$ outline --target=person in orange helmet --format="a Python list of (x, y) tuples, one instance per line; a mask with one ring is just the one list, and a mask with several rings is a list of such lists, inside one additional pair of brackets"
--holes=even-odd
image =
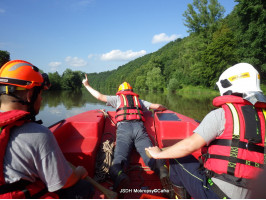
[(1, 129), (0, 140), (0, 198), (4, 199), (11, 198), (53, 198), (57, 197), (62, 198), (89, 198), (93, 193), (93, 186), (88, 182), (83, 180), (88, 173), (85, 168), (80, 166), (73, 170), (68, 163), (59, 147), (55, 138), (49, 129), (35, 121), (35, 117), (38, 113), (40, 108), (42, 99), (41, 95), (43, 90), (47, 90), (50, 86), (48, 75), (40, 73), (38, 68), (30, 63), (22, 60), (12, 60), (3, 65), (0, 69), (0, 99), (1, 103), (0, 110), (0, 125)]
[(169, 180), (167, 168), (163, 165), (166, 163), (162, 160), (149, 159), (145, 153), (145, 148), (153, 145), (146, 131), (144, 124), (143, 125), (144, 120), (143, 111), (147, 111), (149, 109), (161, 110), (162, 111), (167, 109), (166, 107), (160, 104), (156, 104), (146, 101), (139, 99), (139, 95), (133, 92), (133, 89), (129, 83), (125, 82), (120, 85), (117, 92), (115, 96), (110, 96), (102, 94), (93, 88), (89, 85), (86, 73), (84, 78), (83, 83), (86, 88), (95, 98), (99, 100), (107, 103), (107, 105), (116, 108), (116, 117), (117, 126), (116, 143), (112, 165), (109, 172), (111, 178), (114, 182), (114, 188), (118, 193), (123, 188), (127, 188), (129, 183), (129, 178), (123, 170), (123, 166), (127, 163), (130, 153), (134, 145), (138, 152), (141, 156), (145, 164), (155, 171), (160, 177), (163, 187), (169, 191), (168, 197), (171, 197), (172, 192), (171, 189), (171, 184)]

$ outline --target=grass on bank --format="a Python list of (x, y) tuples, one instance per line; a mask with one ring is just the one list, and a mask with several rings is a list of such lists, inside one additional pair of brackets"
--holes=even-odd
[(182, 95), (182, 96), (187, 94), (188, 95), (192, 95), (192, 94), (204, 96), (219, 96), (219, 91), (217, 87), (217, 89), (203, 88), (205, 87), (195, 86), (184, 86), (183, 88), (178, 90), (176, 93)]
[[(206, 88), (199, 86), (184, 86), (183, 88), (175, 92), (178, 94), (183, 95), (189, 94), (188, 95), (194, 94), (196, 95), (207, 96), (218, 96), (220, 95), (218, 87), (214, 88), (215, 89)], [(266, 95), (266, 84), (262, 84), (260, 85), (262, 92), (263, 90), (264, 95)]]

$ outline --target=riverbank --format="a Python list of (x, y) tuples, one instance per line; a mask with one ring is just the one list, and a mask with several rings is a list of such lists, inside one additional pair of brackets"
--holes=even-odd
[[(206, 88), (199, 86), (184, 86), (184, 87), (176, 92), (176, 93), (181, 95), (184, 96), (188, 94), (191, 96), (192, 94), (199, 95), (206, 97), (210, 96), (210, 97), (214, 96), (218, 96), (220, 95), (218, 87), (212, 89), (208, 88)], [(260, 87), (264, 94), (266, 95), (266, 84), (261, 84)]]
[(218, 88), (216, 89), (205, 88), (200, 86), (184, 86), (183, 88), (177, 91), (177, 94), (179, 94), (183, 96), (184, 95), (189, 95), (191, 96), (192, 94), (199, 95), (206, 97), (211, 96), (209, 97), (213, 96), (217, 96), (219, 95), (219, 91)]

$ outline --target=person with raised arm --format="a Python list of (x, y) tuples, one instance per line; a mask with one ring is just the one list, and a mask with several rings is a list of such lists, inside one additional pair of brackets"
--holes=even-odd
[(148, 135), (145, 127), (143, 123), (145, 119), (143, 115), (143, 112), (151, 109), (163, 111), (167, 109), (166, 107), (160, 104), (152, 103), (143, 100), (139, 98), (139, 95), (134, 92), (133, 93), (133, 89), (129, 83), (125, 82), (120, 85), (117, 93), (113, 96), (105, 95), (96, 90), (88, 83), (88, 79), (86, 73), (84, 78), (83, 83), (87, 90), (97, 99), (103, 102), (106, 102), (106, 105), (111, 106), (116, 109), (116, 116), (115, 116), (117, 124), (116, 144), (114, 153), (114, 157), (110, 169), (110, 176), (114, 183), (114, 190), (119, 193), (122, 188), (127, 188), (129, 184), (129, 178), (125, 172), (124, 173), (123, 167), (127, 162), (131, 151), (134, 146), (142, 158), (145, 164), (158, 174), (162, 183), (162, 187), (169, 190), (168, 197), (172, 197), (173, 193), (171, 183), (168, 176), (168, 170), (165, 166), (165, 161), (152, 159), (148, 157), (145, 152), (145, 148), (151, 146), (152, 143)]

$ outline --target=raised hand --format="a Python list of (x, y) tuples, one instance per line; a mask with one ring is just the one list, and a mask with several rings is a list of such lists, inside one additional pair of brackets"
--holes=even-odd
[(89, 86), (87, 75), (86, 73), (85, 75), (85, 79), (82, 80), (83, 85), (85, 86)]

